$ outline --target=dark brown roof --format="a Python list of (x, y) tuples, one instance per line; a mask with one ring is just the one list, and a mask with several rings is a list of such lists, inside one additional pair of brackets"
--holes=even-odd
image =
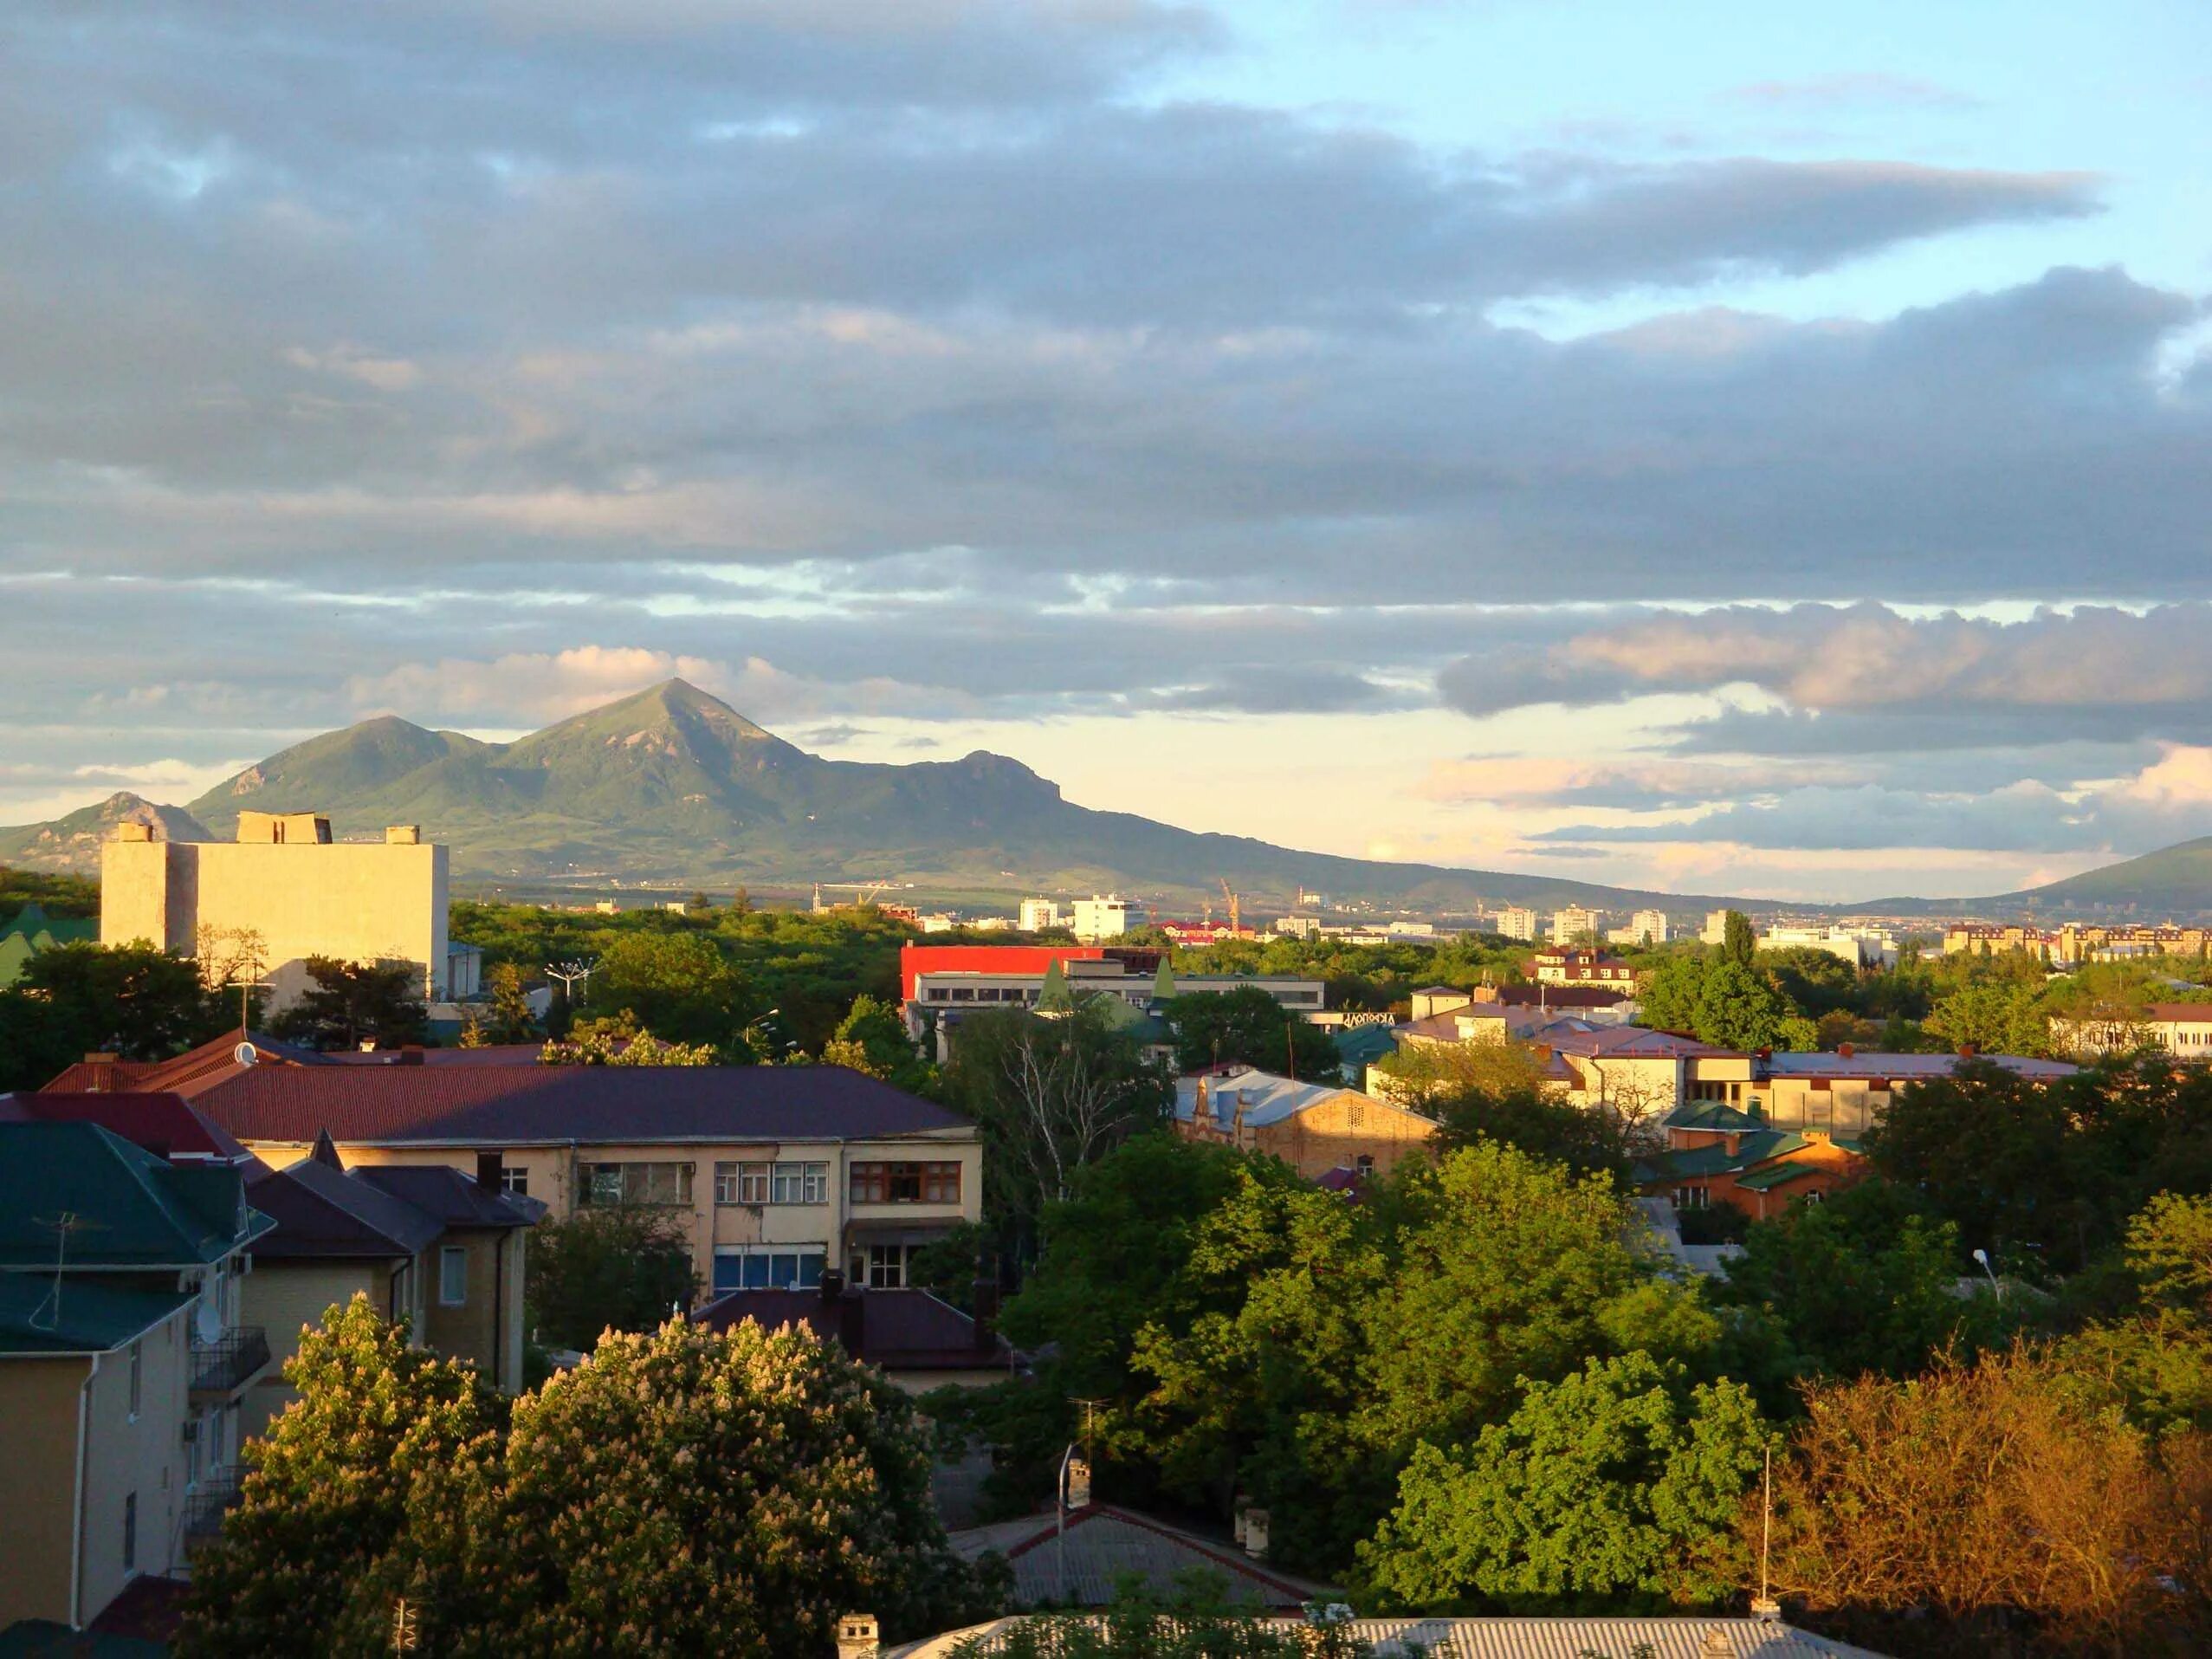
[(413, 1256), (435, 1241), (444, 1229), (436, 1216), (359, 1177), (309, 1158), (278, 1170), (259, 1163), (249, 1167), (248, 1202), (276, 1221), (276, 1229), (255, 1245), (256, 1257), (316, 1259), (332, 1257), (386, 1259)]
[(340, 1144), (439, 1144), (497, 1149), (529, 1144), (876, 1138), (967, 1127), (968, 1118), (848, 1068), (828, 1065), (799, 1067), (381, 1066), (347, 1066), (243, 1067), (194, 1098), (200, 1111), (243, 1141), (308, 1143), (324, 1128)]
[(695, 1322), (717, 1331), (728, 1331), (748, 1318), (772, 1330), (804, 1323), (822, 1338), (844, 1339), (848, 1319), (858, 1312), (857, 1358), (887, 1370), (969, 1370), (1011, 1364), (1014, 1354), (1004, 1339), (993, 1333), (987, 1345), (978, 1347), (974, 1319), (928, 1292), (916, 1289), (845, 1290), (838, 1300), (829, 1300), (818, 1290), (761, 1290), (730, 1292), (702, 1307), (692, 1316)]
[(235, 1138), (174, 1092), (56, 1092), (50, 1090), (12, 1098), (12, 1111), (28, 1121), (97, 1123), (143, 1149), (170, 1158), (204, 1158), (223, 1162), (242, 1162), (250, 1155)]
[(447, 1228), (511, 1228), (532, 1225), (547, 1212), (545, 1202), (486, 1187), (465, 1172), (447, 1165), (361, 1165), (350, 1172), (347, 1178), (359, 1180), (429, 1215)]

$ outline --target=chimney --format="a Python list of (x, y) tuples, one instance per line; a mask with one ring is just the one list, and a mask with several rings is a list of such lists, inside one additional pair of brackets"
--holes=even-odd
[(1854, 1051), (1853, 1044), (1849, 1041), (1843, 1041), (1839, 1046), (1838, 1052), (1840, 1058), (1849, 1060), (1853, 1056)]
[(838, 1619), (837, 1636), (838, 1659), (876, 1659), (880, 1651), (879, 1623), (873, 1615), (849, 1612)]
[(406, 1045), (400, 1049), (396, 1063), (404, 1066), (421, 1066), (424, 1064), (424, 1048), (419, 1045)]
[(503, 1150), (479, 1150), (476, 1155), (475, 1179), (478, 1186), (487, 1191), (495, 1193), (502, 1190)]
[(421, 837), (419, 826), (412, 825), (386, 826), (385, 833), (385, 840), (387, 845), (419, 845)]
[(1269, 1512), (1264, 1508), (1253, 1507), (1245, 1511), (1244, 1547), (1247, 1554), (1256, 1559), (1264, 1559), (1268, 1549)]
[(973, 1282), (972, 1292), (974, 1312), (973, 1318), (973, 1345), (977, 1351), (987, 1355), (995, 1351), (997, 1345), (996, 1324), (999, 1306), (999, 1287), (995, 1279), (979, 1276)]
[(1965, 1060), (1974, 1059), (1976, 1053), (1976, 1046), (1971, 1042), (1962, 1042), (1957, 1047), (1959, 1060)]
[(112, 838), (115, 841), (131, 843), (149, 843), (154, 839), (151, 825), (134, 821), (128, 821), (114, 825)]
[(91, 1073), (85, 1088), (89, 1092), (103, 1092), (111, 1090), (114, 1080), (113, 1070), (119, 1060), (118, 1053), (107, 1052), (95, 1052), (84, 1054), (84, 1064)]

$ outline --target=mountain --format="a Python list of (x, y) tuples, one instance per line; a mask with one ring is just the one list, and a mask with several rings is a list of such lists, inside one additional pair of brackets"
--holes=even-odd
[(191, 813), (174, 807), (158, 805), (129, 792), (117, 792), (103, 800), (49, 822), (0, 830), (0, 865), (47, 871), (98, 875), (100, 846), (120, 823), (133, 822), (152, 826), (155, 839), (184, 841), (211, 839), (209, 831)]
[(2145, 923), (2212, 912), (2212, 836), (2187, 841), (2034, 889), (2002, 896), (1985, 902), (2028, 911), (2122, 913)]
[(674, 680), (501, 746), (385, 716), (313, 738), (247, 768), (191, 803), (188, 813), (216, 837), (231, 834), (240, 809), (324, 811), (340, 837), (372, 835), (387, 823), (415, 823), (451, 848), (455, 876), (464, 880), (603, 885), (610, 880), (676, 885), (784, 884), (891, 878), (945, 891), (1121, 890), (1196, 904), (1224, 878), (1256, 901), (1288, 906), (1301, 885), (1346, 898), (1374, 898), (1439, 911), (1467, 911), (1478, 901), (1702, 907), (1707, 901), (1552, 878), (1357, 860), (1297, 852), (1245, 838), (1191, 833), (1135, 815), (1082, 808), (1019, 761), (980, 751), (956, 761), (894, 765), (830, 761), (789, 744), (687, 682)]

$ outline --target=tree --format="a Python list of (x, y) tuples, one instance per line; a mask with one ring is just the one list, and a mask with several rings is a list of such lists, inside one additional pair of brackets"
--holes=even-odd
[(2049, 1020), (2041, 1003), (2037, 987), (1990, 980), (1966, 984), (1936, 1002), (1923, 1027), (1929, 1034), (1943, 1039), (1959, 1053), (1976, 1051), (1989, 1054), (2043, 1055), (2051, 1052)]
[(866, 994), (858, 996), (822, 1053), (824, 1062), (848, 1067), (909, 1089), (922, 1088), (929, 1079), (932, 1070), (922, 1062), (896, 1008)]
[(602, 1014), (631, 1014), (638, 1024), (672, 1041), (730, 1048), (738, 1045), (748, 995), (742, 978), (711, 938), (688, 932), (666, 934), (636, 932), (616, 936), (603, 949), (588, 985), (588, 1007)]
[(827, 1649), (838, 1614), (858, 1608), (876, 1612), (889, 1633), (922, 1636), (981, 1615), (973, 1575), (948, 1546), (930, 1499), (928, 1448), (909, 1397), (802, 1325), (768, 1332), (749, 1319), (725, 1335), (673, 1321), (650, 1334), (611, 1336), (586, 1364), (516, 1403), (505, 1461), (504, 1523), (521, 1574), (537, 1587), (534, 1605), (509, 1636), (510, 1651), (716, 1653), (765, 1658)]
[(1263, 987), (1242, 986), (1226, 992), (1194, 994), (1174, 997), (1167, 1003), (1166, 1016), (1176, 1036), (1178, 1062), (1185, 1075), (1213, 1064), (1244, 1064), (1276, 1074), (1290, 1074), (1305, 1080), (1337, 1081), (1342, 1061), (1332, 1040), (1321, 1029), (1285, 1011)]
[(589, 1351), (606, 1331), (652, 1331), (676, 1308), (689, 1308), (698, 1288), (689, 1236), (677, 1212), (653, 1207), (592, 1205), (579, 1209), (569, 1221), (543, 1222), (533, 1230), (527, 1255), (526, 1307), (536, 1338), (552, 1345)]
[(540, 1064), (563, 1066), (711, 1066), (721, 1063), (721, 1055), (710, 1046), (664, 1041), (642, 1027), (626, 1013), (619, 1017), (581, 1021), (572, 1026), (566, 1038), (547, 1042), (540, 1053)]
[(2128, 1228), (2121, 1269), (2133, 1293), (2133, 1304), (2118, 1317), (2092, 1323), (2059, 1345), (2059, 1359), (2068, 1372), (2095, 1378), (2121, 1400), (2135, 1422), (2161, 1435), (2181, 1424), (2212, 1430), (2212, 1199), (2161, 1193), (2132, 1219)]
[(1868, 1180), (1833, 1195), (1821, 1204), (1792, 1204), (1776, 1219), (1753, 1223), (1745, 1232), (1743, 1254), (1729, 1262), (1718, 1300), (1760, 1312), (1776, 1325), (1795, 1375), (1853, 1376), (1864, 1371), (1903, 1377), (1921, 1370), (1933, 1354), (1954, 1348), (1968, 1352), (1996, 1343), (2004, 1335), (2005, 1311), (1993, 1295), (1957, 1296), (1955, 1290), (1963, 1254), (1954, 1224), (1924, 1215), (1905, 1192), (1880, 1180)]
[(473, 1366), (437, 1358), (411, 1343), (406, 1325), (386, 1323), (359, 1293), (305, 1331), (283, 1374), (299, 1397), (244, 1453), (249, 1468), (239, 1505), (226, 1517), (220, 1538), (196, 1554), (178, 1652), (184, 1656), (289, 1656), (325, 1650), (325, 1636), (345, 1611), (355, 1581), (396, 1546), (406, 1525), (410, 1494), (468, 1461), (501, 1427), (504, 1405)]
[(1625, 1185), (1633, 1168), (1635, 1123), (1626, 1112), (1576, 1106), (1544, 1098), (1532, 1089), (1522, 1088), (1496, 1094), (1472, 1087), (1455, 1093), (1431, 1096), (1422, 1108), (1444, 1125), (1437, 1146), (1443, 1152), (1488, 1140), (1511, 1146), (1534, 1157), (1561, 1163), (1577, 1175), (1606, 1174)]
[(424, 1042), (429, 1034), (419, 967), (404, 962), (362, 963), (313, 956), (304, 964), (313, 986), (270, 1021), (272, 1035), (322, 1050), (355, 1048), (366, 1040), (384, 1048)]
[[(1788, 1457), (1776, 1459), (1772, 1562), (1775, 1590), (1839, 1635), (1891, 1651), (2200, 1651), (2207, 1631), (2201, 1523), (2206, 1449), (2202, 1436), (2183, 1430), (2157, 1447), (2045, 1358), (2022, 1348), (1966, 1364), (1948, 1361), (1905, 1383), (1871, 1376), (1812, 1386)], [(1756, 1513), (1746, 1515), (1745, 1553), (1756, 1546)]]
[(1720, 960), (1748, 970), (1752, 968), (1757, 950), (1756, 930), (1748, 917), (1732, 909), (1724, 912), (1724, 937), (1719, 948)]
[(1022, 1260), (1034, 1254), (1047, 1205), (1070, 1196), (1077, 1172), (1132, 1136), (1167, 1122), (1172, 1099), (1172, 1081), (1147, 1061), (1135, 1040), (1087, 1004), (1057, 1018), (1039, 1017), (1019, 1010), (993, 1011), (964, 1021), (955, 1033), (946, 1085), (954, 1100), (976, 1119), (984, 1140), (986, 1209), (1006, 1227), (1010, 1251)]
[(495, 1044), (517, 1044), (530, 1041), (538, 1034), (538, 1023), (531, 1010), (522, 970), (514, 962), (494, 963), (487, 975), (491, 998), (490, 1015), (485, 1028), (488, 1040)]
[(1375, 1064), (1376, 1072), (1390, 1079), (1392, 1097), (1433, 1116), (1440, 1116), (1453, 1099), (1473, 1095), (1491, 1100), (1537, 1092), (1543, 1084), (1543, 1066), (1530, 1045), (1510, 1040), (1493, 1042), (1406, 1041)]
[(1713, 1544), (1729, 1533), (1747, 1487), (1760, 1470), (1768, 1434), (1748, 1391), (1734, 1382), (1693, 1385), (1681, 1364), (1636, 1352), (1594, 1360), (1556, 1383), (1528, 1382), (1510, 1419), (1484, 1428), (1475, 1442), (1448, 1452), (1424, 1442), (1400, 1478), (1398, 1507), (1358, 1552), (1368, 1581), (1398, 1601), (1424, 1608), (1454, 1608), (1476, 1598), (1520, 1612), (1714, 1604), (1737, 1588), (1727, 1573), (1715, 1572)]
[(0, 993), (0, 1087), (36, 1089), (89, 1052), (108, 1052), (128, 1060), (165, 1060), (236, 1027), (236, 1003), (206, 994), (194, 962), (141, 943), (114, 948), (79, 943), (55, 946), (31, 956), (15, 985)]
[(1693, 1029), (1701, 1040), (1739, 1050), (1809, 1049), (1816, 1037), (1813, 1027), (1765, 978), (1730, 956), (1711, 964), (1703, 978), (1695, 1010)]

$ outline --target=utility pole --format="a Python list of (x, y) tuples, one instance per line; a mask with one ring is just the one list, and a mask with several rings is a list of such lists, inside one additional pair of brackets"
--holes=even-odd
[(418, 1648), (419, 1636), (416, 1621), (417, 1608), (403, 1596), (395, 1602), (392, 1631), (392, 1653), (398, 1654), (414, 1651)]

